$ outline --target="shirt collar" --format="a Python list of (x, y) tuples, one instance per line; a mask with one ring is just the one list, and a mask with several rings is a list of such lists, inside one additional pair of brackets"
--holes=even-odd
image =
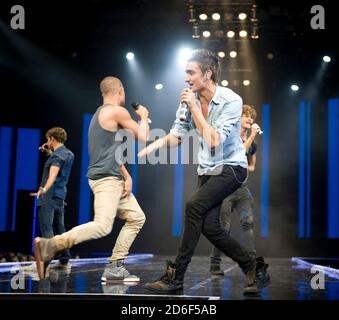
[(216, 105), (218, 105), (223, 102), (221, 92), (221, 87), (216, 84), (216, 90), (214, 96), (213, 96), (211, 101)]

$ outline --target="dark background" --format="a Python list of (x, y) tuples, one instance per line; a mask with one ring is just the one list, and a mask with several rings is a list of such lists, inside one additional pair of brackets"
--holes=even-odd
[[(98, 84), (105, 75), (116, 75), (124, 84), (127, 97), (126, 106), (133, 115), (129, 106), (131, 101), (139, 101), (149, 108), (154, 127), (161, 128), (168, 132), (174, 119), (180, 90), (185, 87), (184, 70), (174, 66), (178, 48), (185, 46), (196, 48), (204, 47), (216, 51), (232, 48), (225, 40), (192, 40), (192, 26), (188, 21), (188, 12), (185, 1), (158, 1), (154, 0), (124, 1), (87, 0), (83, 1), (50, 1), (46, 2), (18, 1), (0, 1), (0, 70), (1, 84), (0, 125), (18, 128), (40, 128), (44, 134), (51, 126), (63, 126), (70, 136), (67, 145), (74, 153), (76, 158), (69, 184), (66, 226), (70, 228), (78, 223), (80, 169), (82, 133), (82, 118), (85, 113), (93, 113), (101, 101)], [(327, 99), (339, 97), (337, 51), (337, 11), (333, 1), (257, 1), (260, 38), (249, 42), (250, 52), (239, 50), (239, 63), (250, 64), (252, 71), (249, 75), (251, 82), (249, 88), (230, 84), (231, 89), (240, 94), (245, 102), (256, 106), (260, 125), (263, 103), (270, 103), (269, 237), (262, 237), (260, 232), (261, 152), (261, 138), (257, 138), (259, 147), (256, 172), (250, 178), (249, 185), (256, 200), (257, 241), (259, 253), (272, 257), (305, 256), (338, 257), (338, 239), (327, 239)], [(179, 239), (171, 234), (173, 201), (174, 165), (138, 166), (136, 196), (147, 217), (146, 223), (135, 242), (131, 252), (175, 254)], [(302, 99), (312, 101), (311, 162), (311, 199), (312, 215), (311, 238), (298, 238), (298, 171), (299, 103)], [(111, 250), (121, 223), (117, 221), (112, 234), (102, 239), (77, 246), (73, 252), (107, 252)], [(18, 227), (15, 233), (0, 233), (1, 249), (20, 250), (27, 247), (27, 235)], [(310, 10), (313, 4), (323, 5), (326, 13), (326, 30), (313, 30), (310, 26)], [(16, 4), (24, 5), (26, 17), (26, 30), (15, 30), (10, 29), (11, 7)], [(184, 201), (194, 192), (197, 180), (195, 165), (185, 165)], [(26, 204), (18, 206), (17, 216), (27, 221), (27, 206), (32, 206), (32, 200), (23, 195), (18, 198)], [(316, 77), (325, 53), (333, 59), (317, 82)], [(135, 52), (138, 69), (130, 68), (124, 55), (129, 51)], [(196, 252), (200, 254), (209, 254), (210, 246), (203, 238)], [(298, 82), (303, 88), (296, 95), (289, 88), (292, 82)], [(239, 238), (239, 221), (234, 218), (234, 233)], [(165, 88), (160, 91), (154, 90), (154, 85), (161, 81)], [(228, 79), (242, 78), (242, 74), (228, 74)], [(269, 52), (274, 54), (274, 60), (266, 59)], [(218, 7), (221, 1), (208, 1)], [(225, 59), (222, 63), (226, 68), (229, 60)]]

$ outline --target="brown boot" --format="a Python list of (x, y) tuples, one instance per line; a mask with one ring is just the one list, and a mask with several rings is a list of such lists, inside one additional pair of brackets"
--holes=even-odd
[(256, 265), (254, 265), (254, 267), (246, 273), (246, 285), (243, 292), (245, 296), (246, 295), (256, 295), (260, 294), (261, 291), (259, 289), (257, 285), (256, 278)]
[(167, 261), (167, 266), (165, 275), (163, 275), (159, 280), (152, 282), (144, 284), (146, 288), (151, 291), (162, 294), (167, 294), (171, 293), (176, 294), (181, 294), (183, 291), (183, 275), (179, 277), (178, 277), (176, 265), (171, 262), (172, 261)]

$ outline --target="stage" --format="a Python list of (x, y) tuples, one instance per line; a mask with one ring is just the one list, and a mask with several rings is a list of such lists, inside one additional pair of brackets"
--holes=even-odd
[(263, 289), (260, 296), (252, 297), (244, 296), (242, 292), (245, 278), (238, 266), (231, 260), (224, 258), (222, 265), (224, 272), (224, 276), (217, 276), (209, 274), (209, 257), (194, 257), (186, 274), (183, 295), (156, 295), (144, 288), (144, 284), (160, 277), (164, 272), (166, 260), (174, 257), (162, 256), (154, 256), (150, 254), (130, 255), (126, 261), (126, 266), (130, 273), (140, 277), (140, 283), (101, 283), (101, 276), (108, 258), (71, 259), (71, 267), (62, 270), (55, 267), (50, 267), (45, 280), (39, 281), (36, 270), (26, 263), (18, 264), (3, 263), (0, 267), (0, 300), (25, 299), (31, 300), (74, 299), (114, 300), (118, 299), (131, 300), (166, 300), (170, 299), (181, 300), (339, 300), (339, 272), (336, 268), (322, 268), (318, 265), (317, 269), (324, 273), (324, 288), (313, 289), (311, 280), (317, 273), (311, 273), (311, 269), (315, 265), (308, 262), (306, 258), (278, 259), (266, 259), (270, 266), (269, 271), (271, 283), (268, 287)]

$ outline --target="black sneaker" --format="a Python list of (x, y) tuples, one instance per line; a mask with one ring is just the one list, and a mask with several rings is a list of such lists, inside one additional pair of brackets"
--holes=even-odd
[(167, 261), (167, 267), (165, 275), (163, 275), (159, 280), (152, 282), (144, 284), (146, 288), (151, 291), (162, 294), (166, 294), (170, 293), (179, 294), (183, 292), (183, 280), (179, 279), (177, 279), (177, 273), (176, 275), (177, 270), (175, 265), (171, 261)]
[(221, 270), (220, 265), (212, 264), (210, 266), (210, 273), (213, 275), (217, 275), (224, 276), (224, 272), (225, 271)]
[(267, 286), (271, 283), (270, 278), (270, 277), (267, 270), (269, 266), (268, 264), (264, 262), (264, 258), (263, 257), (259, 257), (257, 258), (256, 259), (257, 263), (256, 270), (256, 280), (258, 288), (261, 289)]

